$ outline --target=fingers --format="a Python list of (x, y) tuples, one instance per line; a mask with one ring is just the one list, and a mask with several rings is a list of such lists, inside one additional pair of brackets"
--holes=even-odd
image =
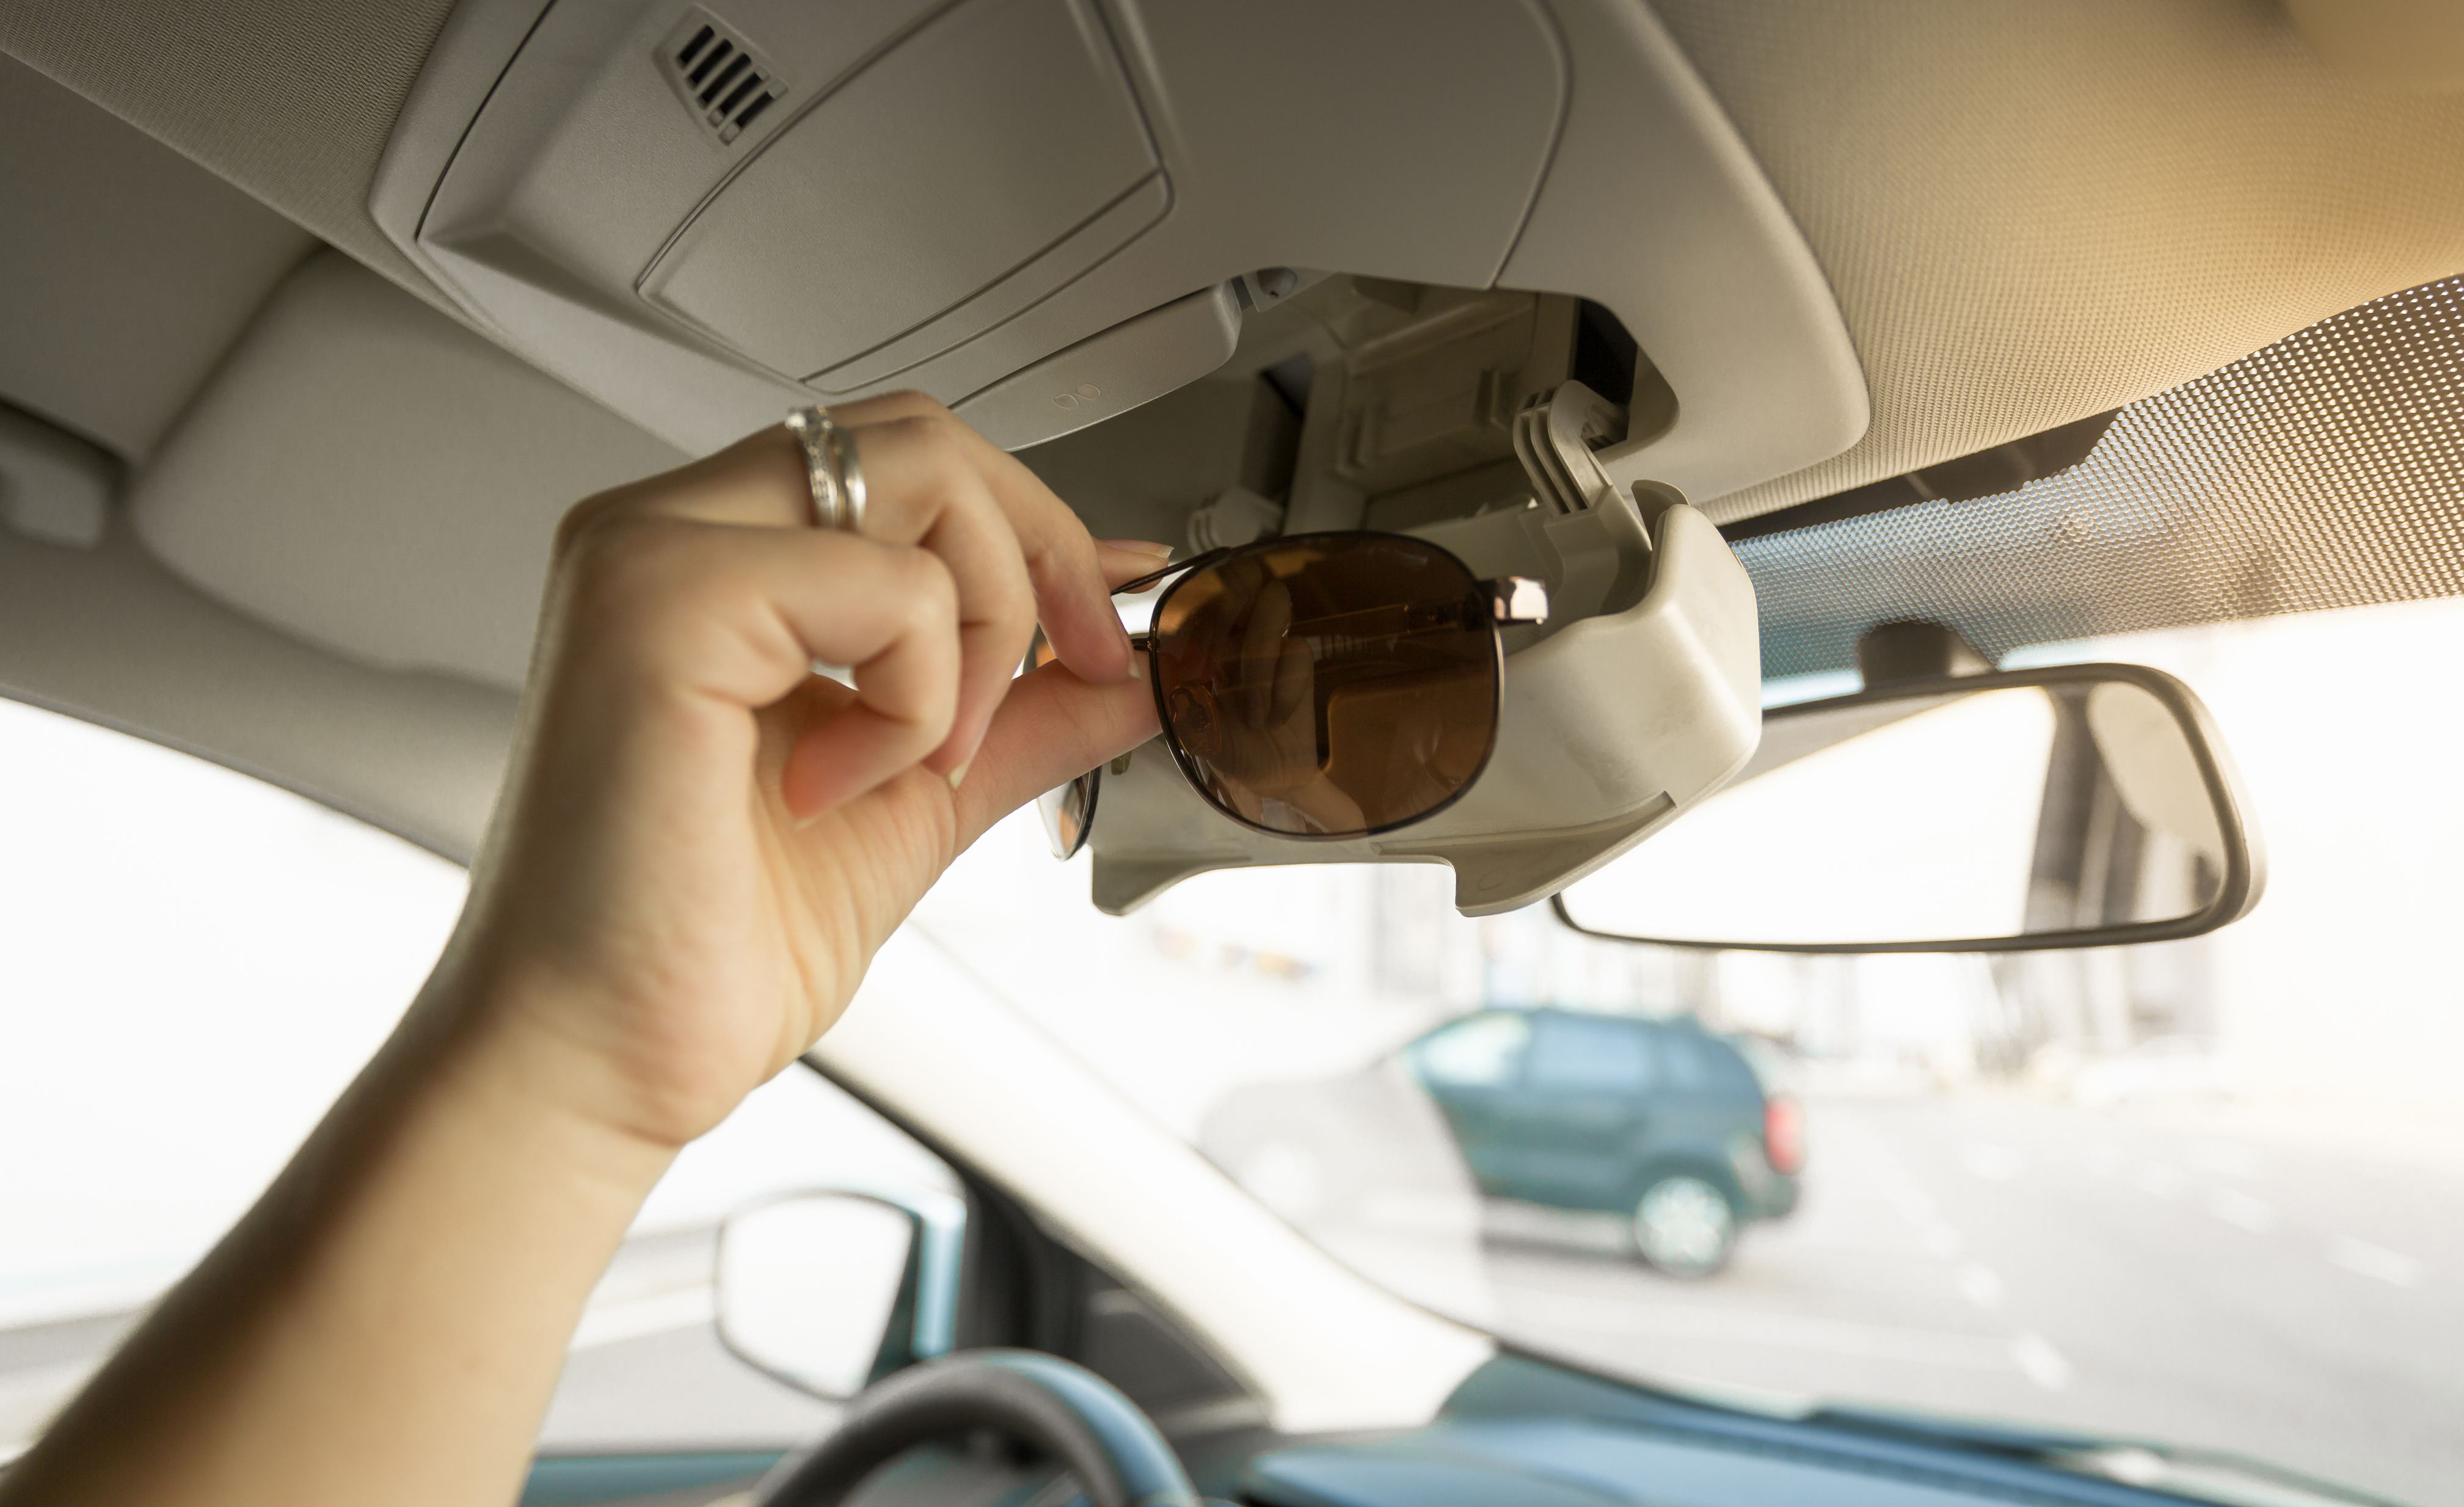
[(811, 505), (802, 448), (782, 426), (755, 432), (728, 447), (677, 469), (601, 493), (568, 511), (556, 538), (559, 558), (579, 538), (601, 524), (649, 517), (758, 527), (810, 528)]
[(1154, 697), (1145, 683), (1133, 680), (1093, 685), (1081, 680), (1066, 666), (1054, 664), (1018, 678), (996, 714), (968, 777), (956, 793), (961, 848), (1015, 808), (1153, 738), (1158, 731)]
[(1099, 569), (1108, 588), (1115, 589), (1128, 582), (1152, 574), (1163, 567), (1173, 552), (1172, 546), (1155, 542), (1121, 539), (1097, 540)]
[(1128, 674), (1130, 651), (1110, 601), (1094, 543), (1078, 516), (1025, 466), (950, 415), (943, 406), (921, 394), (907, 391), (833, 407), (832, 418), (858, 430), (860, 447), (869, 426), (916, 421), (935, 426), (970, 458), (1014, 533), (1025, 563), (1045, 630), (1062, 661), (1088, 681), (1110, 682)]
[(902, 419), (856, 429), (868, 487), (876, 499), (868, 507), (867, 534), (894, 543), (921, 545), (944, 561), (956, 582), (961, 664), (956, 719), (950, 737), (925, 762), (944, 775), (962, 769), (972, 757), (1036, 628), (1037, 603), (1020, 542), (964, 447), (952, 442), (948, 424), (927, 419)]
[[(887, 587), (902, 596), (904, 611), (886, 615), (892, 633), (869, 658), (838, 658), (816, 646), (812, 658), (852, 664), (856, 700), (822, 724), (802, 733), (791, 747), (781, 778), (781, 797), (790, 814), (804, 819), (853, 799), (947, 746), (964, 694), (963, 632), (957, 620), (957, 593), (945, 569), (933, 567), (932, 557), (912, 550), (887, 555), (893, 577)], [(811, 616), (791, 608), (786, 615), (802, 643), (814, 644), (817, 621), (835, 621), (835, 611)]]
[(570, 543), (559, 633), (583, 673), (630, 691), (748, 713), (781, 702), (807, 684), (815, 662), (851, 666), (856, 695), (839, 712), (802, 733), (788, 754), (781, 791), (791, 814), (803, 818), (852, 798), (924, 759), (946, 741), (957, 715), (961, 658), (957, 589), (948, 567), (932, 552), (838, 533), (745, 527), (651, 516), (598, 522)]
[[(831, 414), (852, 435), (868, 491), (866, 536), (927, 550), (942, 559), (957, 588), (960, 669), (956, 714), (948, 737), (924, 756), (927, 766), (944, 775), (963, 772), (997, 708), (1040, 617), (1056, 654), (1085, 680), (1116, 681), (1130, 670), (1130, 649), (1109, 595), (1111, 583), (1153, 571), (1170, 550), (1126, 540), (1099, 549), (1073, 513), (1023, 467), (920, 394), (907, 393), (844, 405)], [(808, 532), (810, 510), (803, 449), (783, 427), (764, 430), (672, 472), (593, 498), (570, 514), (559, 537), (560, 558), (579, 535), (601, 524), (647, 518)]]

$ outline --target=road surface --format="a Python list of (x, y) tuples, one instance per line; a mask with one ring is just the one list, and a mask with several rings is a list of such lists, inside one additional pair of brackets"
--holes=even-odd
[(2464, 1165), (2376, 1147), (2333, 1148), (2228, 1113), (2103, 1113), (2004, 1100), (1816, 1103), (1804, 1206), (1791, 1221), (1751, 1230), (1730, 1270), (1710, 1281), (1673, 1282), (1636, 1268), (1614, 1228), (1515, 1210), (1493, 1218), (1488, 1256), (1504, 1328), (1559, 1353), (1636, 1374), (1977, 1415), (2235, 1451), (2425, 1506), (2464, 1501)]

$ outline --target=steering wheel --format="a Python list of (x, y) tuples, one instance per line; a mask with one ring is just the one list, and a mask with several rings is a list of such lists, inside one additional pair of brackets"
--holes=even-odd
[(763, 1507), (838, 1507), (870, 1472), (915, 1444), (977, 1429), (995, 1429), (1057, 1458), (1080, 1485), (1092, 1507), (1199, 1507), (1199, 1498), (1177, 1457), (1151, 1420), (1117, 1388), (1082, 1365), (1039, 1352), (986, 1348), (924, 1363), (888, 1376), (850, 1400), (839, 1425), (807, 1454), (778, 1474), (759, 1498)]

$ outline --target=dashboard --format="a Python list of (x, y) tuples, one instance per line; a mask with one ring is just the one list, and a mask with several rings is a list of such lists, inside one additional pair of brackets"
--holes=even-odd
[[(1174, 1442), (1208, 1500), (1243, 1507), (1786, 1507), (1817, 1502), (1827, 1507), (2180, 1507), (2185, 1497), (2042, 1464), (1986, 1431), (1962, 1447), (1933, 1439), (1727, 1409), (1620, 1386), (1529, 1357), (1505, 1354), (1474, 1373), (1436, 1420), (1419, 1429), (1374, 1437), (1289, 1439), (1257, 1428), (1180, 1431)], [(764, 1454), (582, 1457), (540, 1461), (522, 1499), (526, 1506), (623, 1501), (636, 1507), (750, 1507), (754, 1488), (778, 1456)], [(915, 1450), (875, 1474), (850, 1498), (850, 1507), (1076, 1507), (1085, 1500), (1047, 1466), (981, 1440)]]

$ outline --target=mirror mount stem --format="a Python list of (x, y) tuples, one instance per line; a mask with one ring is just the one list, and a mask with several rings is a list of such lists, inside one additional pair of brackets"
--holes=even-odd
[(1934, 620), (1902, 620), (1876, 624), (1859, 638), (1854, 652), (1864, 690), (1871, 691), (1908, 682), (1990, 673), (1995, 665), (1952, 626)]

